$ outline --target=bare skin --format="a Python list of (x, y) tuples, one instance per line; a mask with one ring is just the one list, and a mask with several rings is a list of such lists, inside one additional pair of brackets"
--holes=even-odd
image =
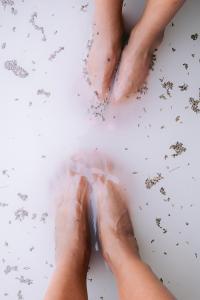
[[(120, 56), (121, 52), (121, 44), (123, 29), (122, 17), (121, 12), (121, 0), (117, 0), (103, 1), (104, 5), (101, 4), (101, 0), (97, 0), (97, 4), (95, 12), (94, 22), (93, 27), (93, 42), (91, 50), (89, 56), (87, 66), (90, 79), (94, 90), (100, 99), (106, 99), (108, 96), (110, 86), (115, 70), (116, 66), (119, 61)], [(112, 11), (112, 14), (109, 12)]]
[(113, 273), (117, 283), (119, 299), (124, 300), (136, 299), (139, 300), (173, 300), (175, 299), (171, 294), (156, 277), (148, 265), (145, 264), (140, 258), (137, 244), (128, 211), (126, 201), (121, 190), (119, 185), (114, 183), (111, 181), (104, 178), (99, 178), (96, 186), (96, 190), (98, 205), (98, 212), (99, 216), (98, 223), (99, 232), (102, 250), (103, 255)]
[[(104, 175), (105, 171), (111, 173), (112, 164), (108, 162), (106, 165), (96, 158), (96, 161), (92, 159), (88, 160), (87, 167), (92, 167), (91, 173), (93, 173), (94, 180), (92, 186), (97, 203), (98, 223), (98, 229), (102, 252), (105, 259), (113, 273), (117, 283), (119, 298), (123, 300), (137, 299), (138, 300), (173, 300), (175, 299), (156, 277), (148, 266), (141, 260), (130, 217), (125, 197), (120, 184), (115, 183)], [(90, 254), (89, 230), (88, 219), (88, 186), (90, 184), (84, 176), (70, 172), (66, 182), (67, 188), (59, 199), (56, 218), (56, 249), (57, 265), (44, 300), (87, 300), (86, 277)], [(102, 169), (101, 175), (98, 170)]]
[(87, 299), (86, 278), (90, 255), (90, 235), (88, 219), (88, 183), (85, 177), (73, 173), (69, 173), (66, 183), (66, 190), (64, 190), (58, 201), (55, 224), (56, 263), (56, 268), (52, 278), (51, 282), (44, 299), (47, 300), (80, 300)]
[[(153, 53), (155, 49), (159, 46), (162, 41), (165, 29), (168, 24), (183, 4), (185, 0), (148, 0), (142, 16), (131, 32), (127, 46), (123, 50), (111, 97), (112, 102), (116, 103), (127, 99), (141, 88), (145, 80), (148, 75)], [(104, 23), (104, 32), (109, 31), (109, 37), (105, 34), (101, 34), (101, 39), (98, 44), (95, 37), (89, 58), (89, 66), (88, 70), (91, 78), (95, 77), (99, 84), (98, 89), (100, 91), (105, 91), (99, 95), (107, 95), (111, 86), (112, 80), (111, 74), (114, 74), (113, 70), (116, 66), (114, 68), (114, 62), (117, 63), (116, 56), (121, 50), (122, 46), (118, 41), (118, 51), (115, 47), (115, 53), (109, 53), (109, 56), (113, 64), (108, 64), (104, 58), (107, 51), (108, 39), (115, 39), (116, 32), (120, 26), (122, 17), (122, 1), (106, 0), (95, 0), (96, 9), (95, 12), (95, 20), (98, 19), (98, 23)], [(107, 21), (107, 22), (103, 20), (112, 20), (112, 23)], [(114, 14), (116, 17), (116, 11), (118, 18), (114, 17)], [(109, 30), (105, 30), (107, 26)], [(101, 72), (97, 71), (101, 68)], [(109, 77), (105, 75), (109, 73)]]

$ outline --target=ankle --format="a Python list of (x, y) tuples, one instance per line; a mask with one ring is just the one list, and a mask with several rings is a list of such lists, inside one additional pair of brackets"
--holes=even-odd
[(120, 271), (123, 266), (126, 266), (127, 263), (128, 265), (130, 261), (136, 261), (140, 260), (140, 257), (137, 245), (137, 243), (134, 238), (128, 239), (115, 238), (115, 243), (112, 239), (110, 246), (108, 243), (107, 247), (103, 249), (103, 255), (110, 268), (114, 274), (117, 274), (119, 270)]
[[(147, 26), (141, 21), (133, 28), (133, 29), (130, 36), (130, 40), (132, 40), (133, 39), (135, 46), (136, 44), (139, 49), (144, 49), (144, 51), (146, 51), (151, 52), (155, 50), (155, 48), (159, 46), (162, 41), (164, 34), (164, 30), (162, 30), (155, 28)], [(145, 31), (144, 29), (145, 27)]]
[(123, 255), (119, 255), (118, 260), (118, 262), (114, 264), (112, 264), (112, 268), (111, 269), (116, 279), (119, 279), (123, 277), (126, 275), (128, 270), (130, 270), (129, 275), (131, 271), (131, 270), (135, 269), (142, 264), (142, 265), (144, 264), (139, 256), (134, 253), (128, 252), (128, 250), (125, 254), (124, 252)]
[(123, 26), (122, 11), (122, 7), (121, 0), (114, 0), (114, 4), (113, 1), (103, 0), (99, 1), (96, 1), (95, 11), (94, 16), (94, 22), (97, 28), (98, 27), (109, 31), (109, 27), (114, 32), (120, 28), (124, 27)]
[(59, 259), (56, 265), (56, 273), (57, 273), (65, 277), (69, 275), (74, 279), (76, 279), (80, 281), (84, 281), (87, 275), (88, 268), (89, 267), (84, 264), (78, 264), (74, 257), (73, 261), (72, 259)]
[(96, 13), (99, 13), (101, 15), (105, 15), (111, 17), (111, 18), (116, 17), (122, 17), (122, 10), (123, 0), (96, 0), (95, 3), (95, 4)]

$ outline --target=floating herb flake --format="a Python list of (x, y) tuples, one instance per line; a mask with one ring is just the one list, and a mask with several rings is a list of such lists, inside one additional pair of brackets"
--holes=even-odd
[(22, 201), (26, 201), (28, 199), (28, 195), (20, 193), (17, 194), (17, 195)]
[(192, 34), (191, 37), (192, 40), (197, 40), (198, 38), (198, 33), (194, 33), (196, 34)]
[(46, 37), (44, 30), (44, 29), (42, 26), (38, 26), (35, 21), (35, 20), (38, 16), (37, 12), (34, 12), (31, 17), (30, 19), (30, 23), (31, 23), (35, 30), (40, 31), (42, 34), (42, 41), (46, 41), (47, 40)]
[(29, 75), (27, 71), (25, 71), (22, 67), (18, 65), (16, 60), (7, 60), (4, 65), (6, 69), (13, 72), (14, 74), (15, 75), (21, 78), (24, 78), (28, 76)]
[(14, 5), (14, 1), (12, 0), (0, 0), (0, 2), (4, 8), (5, 10), (6, 6), (13, 6)]
[(164, 78), (161, 78), (160, 81), (162, 86), (165, 90), (168, 96), (171, 97), (172, 95), (171, 96), (171, 91), (172, 91), (174, 86), (173, 82), (169, 81), (164, 81)]
[(162, 187), (160, 188), (160, 192), (162, 195), (166, 195), (166, 192), (164, 188)]
[(164, 179), (160, 173), (157, 173), (157, 176), (156, 176), (152, 178), (148, 178), (145, 180), (145, 184), (147, 189), (150, 189), (155, 185), (161, 180)]
[(178, 156), (180, 155), (187, 150), (186, 147), (183, 146), (183, 143), (177, 141), (177, 143), (170, 146), (170, 149), (172, 149), (176, 152), (175, 153), (171, 155), (174, 157)]
[(20, 283), (23, 283), (29, 285), (33, 284), (33, 280), (32, 280), (28, 278), (24, 278), (24, 276), (20, 276), (20, 277), (15, 278), (18, 280), (19, 280)]
[(191, 106), (191, 109), (196, 113), (200, 113), (200, 109), (199, 104), (200, 104), (200, 100), (197, 100), (191, 97), (190, 96), (189, 102)]
[(63, 46), (61, 47), (59, 47), (57, 51), (56, 49), (49, 57), (49, 61), (52, 61), (56, 58), (57, 54), (58, 54), (65, 49), (64, 48)]
[(157, 225), (161, 230), (162, 228), (162, 230), (164, 234), (167, 233), (167, 229), (162, 227), (161, 224), (161, 218), (156, 218), (156, 220), (155, 220)]
[(51, 93), (46, 91), (43, 89), (38, 89), (37, 91), (37, 95), (43, 95), (47, 97), (50, 97)]
[(26, 216), (27, 218), (29, 214), (28, 215), (28, 211), (24, 210), (26, 209), (21, 208), (19, 209), (15, 212), (15, 219), (20, 221), (20, 222), (24, 220)]
[(186, 91), (188, 88), (189, 87), (187, 83), (186, 85), (184, 82), (184, 84), (179, 86), (180, 91)]

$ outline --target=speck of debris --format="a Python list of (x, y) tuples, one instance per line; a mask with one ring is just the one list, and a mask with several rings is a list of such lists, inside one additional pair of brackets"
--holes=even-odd
[(11, 12), (13, 15), (17, 15), (18, 11), (13, 7), (11, 7)]
[(104, 122), (106, 120), (105, 116), (108, 105), (108, 100), (102, 100), (101, 102), (97, 99), (96, 103), (91, 104), (89, 108), (88, 107), (88, 112), (91, 116), (91, 117)]
[(26, 201), (28, 199), (28, 195), (20, 193), (17, 194), (17, 195), (22, 201)]
[(164, 179), (160, 173), (157, 173), (157, 176), (156, 176), (152, 178), (148, 178), (145, 180), (145, 184), (147, 189), (150, 189), (155, 185), (161, 180)]
[(56, 58), (57, 54), (58, 54), (65, 49), (64, 48), (63, 46), (61, 47), (59, 47), (57, 51), (56, 49), (52, 54), (51, 53), (48, 60), (51, 61), (52, 61)]
[(180, 91), (186, 91), (188, 88), (189, 87), (187, 83), (186, 85), (184, 82), (184, 84), (179, 86)]
[(156, 220), (155, 220), (157, 225), (161, 230), (162, 228), (162, 230), (164, 234), (167, 233), (167, 229), (162, 227), (161, 224), (161, 218), (156, 218)]
[(6, 275), (12, 271), (18, 271), (18, 267), (17, 266), (13, 266), (7, 265), (4, 271), (4, 272)]
[[(165, 202), (169, 202), (170, 200), (169, 196), (168, 198), (164, 199)], [(167, 215), (170, 216), (170, 215), (171, 214)]]
[(137, 100), (141, 100), (142, 98), (142, 96), (146, 95), (148, 91), (148, 87), (146, 81), (141, 88), (137, 91), (137, 94), (136, 98)]
[(184, 66), (187, 71), (188, 69), (188, 64), (187, 63), (183, 63), (183, 67)]
[(24, 299), (22, 293), (22, 291), (20, 289), (17, 294), (18, 300), (23, 300)]
[(163, 94), (162, 94), (158, 97), (161, 99), (162, 99), (166, 100), (168, 98)]
[(162, 218), (156, 218), (156, 223), (158, 227), (160, 227), (161, 219)]
[(37, 95), (43, 95), (47, 97), (50, 97), (51, 93), (46, 91), (43, 89), (38, 89), (37, 91)]
[(31, 218), (32, 220), (36, 219), (37, 215), (36, 213), (33, 213)]
[(200, 99), (195, 99), (191, 97), (190, 96), (189, 102), (191, 106), (191, 109), (196, 113), (200, 113), (200, 109), (199, 105), (200, 103)]
[(181, 121), (180, 120), (180, 116), (178, 115), (175, 120), (177, 122)]
[(29, 74), (28, 72), (24, 70), (21, 66), (18, 65), (16, 60), (7, 60), (4, 65), (6, 69), (13, 72), (14, 74), (15, 75), (21, 78), (24, 78), (28, 76)]
[(6, 6), (13, 6), (14, 5), (14, 1), (12, 0), (0, 0), (0, 2), (4, 8), (5, 10)]
[(194, 33), (196, 34), (192, 34), (191, 37), (192, 40), (197, 40), (198, 38), (198, 33)]
[(3, 42), (1, 46), (2, 49), (5, 49), (6, 47), (6, 42)]
[(20, 222), (24, 220), (26, 216), (27, 218), (29, 214), (28, 215), (28, 211), (24, 210), (26, 209), (21, 208), (17, 210), (16, 210), (14, 214), (15, 216), (15, 220), (19, 220)]
[[(171, 97), (172, 95), (171, 96), (171, 91), (172, 91), (174, 86), (173, 82), (169, 81), (164, 81), (164, 78), (161, 78), (160, 80), (162, 87), (163, 88), (164, 88), (168, 96)], [(165, 99), (167, 99), (162, 96), (164, 95), (166, 97), (164, 94), (159, 97)]]
[(164, 188), (162, 187), (160, 188), (160, 192), (162, 195), (166, 195), (166, 192)]
[(156, 51), (155, 51), (152, 56), (152, 58), (150, 68), (153, 72), (154, 70), (155, 64), (157, 59), (156, 55)]
[(24, 276), (19, 276), (21, 277), (16, 277), (17, 281), (18, 279), (20, 283), (23, 283), (29, 285), (33, 284), (33, 280), (32, 280), (28, 278), (24, 278)]
[(176, 50), (176, 49), (172, 47), (172, 51), (175, 52)]
[(186, 152), (187, 148), (183, 146), (183, 143), (177, 141), (177, 142), (176, 144), (172, 144), (169, 149), (172, 149), (176, 152), (171, 155), (174, 157), (181, 155), (183, 152)]
[(87, 3), (83, 5), (82, 4), (80, 9), (82, 12), (86, 12), (89, 5), (89, 3)]
[(35, 22), (35, 20), (38, 16), (37, 12), (34, 12), (31, 17), (30, 19), (30, 23), (31, 23), (35, 30), (40, 31), (42, 34), (42, 41), (46, 41), (47, 40), (46, 37), (44, 29), (42, 26), (38, 26)]
[(42, 214), (40, 220), (41, 222), (46, 223), (46, 220), (48, 216), (48, 213), (46, 212)]
[(0, 202), (0, 207), (4, 207), (3, 208), (8, 206), (8, 204), (3, 202)]

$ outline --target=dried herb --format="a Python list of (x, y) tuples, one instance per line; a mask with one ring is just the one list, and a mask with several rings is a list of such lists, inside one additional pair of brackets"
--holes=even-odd
[(18, 65), (16, 60), (7, 60), (4, 65), (6, 69), (13, 72), (14, 74), (15, 75), (21, 78), (24, 78), (28, 76), (29, 74), (28, 72), (24, 70), (21, 66)]
[(155, 185), (161, 180), (164, 179), (160, 173), (157, 173), (157, 176), (156, 176), (152, 178), (148, 178), (145, 180), (145, 184), (147, 189), (150, 189)]
[(177, 141), (177, 143), (170, 146), (170, 149), (172, 149), (176, 152), (175, 153), (171, 155), (174, 157), (178, 156), (180, 155), (187, 150), (186, 147), (183, 146), (183, 143)]
[(63, 48), (65, 47), (59, 47), (59, 49), (54, 51), (49, 57), (48, 60), (51, 61), (52, 61), (56, 58), (57, 54), (58, 54), (65, 49)]
[(160, 188), (160, 192), (162, 195), (166, 195), (166, 192), (164, 188), (162, 187)]
[(44, 29), (42, 26), (38, 26), (35, 21), (35, 20), (38, 16), (37, 12), (34, 12), (31, 17), (30, 19), (30, 23), (31, 23), (35, 30), (40, 31), (42, 34), (42, 41), (46, 41), (47, 40), (46, 37)]
[(192, 40), (197, 40), (198, 38), (198, 33), (194, 33), (196, 34), (192, 34), (191, 37)]
[(186, 91), (188, 88), (189, 87), (187, 83), (186, 85), (184, 82), (184, 84), (179, 86), (179, 89), (182, 91)]
[(191, 106), (191, 109), (196, 113), (200, 113), (200, 109), (199, 104), (200, 104), (200, 100), (195, 100), (194, 98), (190, 97), (189, 102)]

